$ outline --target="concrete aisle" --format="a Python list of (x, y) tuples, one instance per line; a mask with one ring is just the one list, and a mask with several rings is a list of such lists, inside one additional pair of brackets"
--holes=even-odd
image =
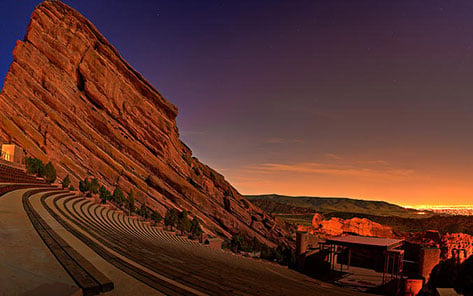
[(23, 193), (31, 189), (24, 189), (8, 193), (0, 197), (0, 295), (73, 295), (80, 291), (73, 281), (44, 243), (32, 225), (23, 208), (22, 201), (22, 197)]

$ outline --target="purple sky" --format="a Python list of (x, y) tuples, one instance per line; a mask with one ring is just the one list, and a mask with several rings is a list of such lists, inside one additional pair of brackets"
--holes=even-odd
[[(347, 196), (386, 200), (403, 204), (448, 203), (472, 203), (473, 191), (473, 55), (473, 1), (363, 1), (156, 1), (82, 0), (65, 2), (84, 14), (137, 70), (141, 72), (165, 97), (179, 108), (178, 125), (183, 139), (199, 159), (220, 171), (243, 193), (276, 193), (298, 195)], [(2, 81), (10, 63), (15, 40), (23, 37), (32, 9), (39, 1), (3, 0), (0, 4), (0, 77)]]

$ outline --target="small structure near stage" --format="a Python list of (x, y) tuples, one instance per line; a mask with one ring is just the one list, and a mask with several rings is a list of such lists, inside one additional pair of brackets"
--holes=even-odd
[(21, 164), (24, 162), (25, 154), (22, 148), (14, 144), (2, 144), (1, 157), (1, 159), (11, 162)]
[(429, 281), (430, 274), (433, 269), (441, 260), (441, 251), (439, 248), (431, 247), (425, 247), (421, 249), (421, 250), (419, 266), (419, 275), (423, 277), (427, 283), (428, 279)]
[(402, 274), (404, 250), (400, 249), (404, 241), (399, 239), (382, 238), (351, 235), (346, 235), (327, 239), (325, 243), (321, 244), (321, 250), (328, 250), (328, 259), (333, 270), (336, 263), (340, 264), (340, 272), (345, 264), (347, 270), (352, 266), (367, 268), (383, 273), (382, 284), (389, 282), (388, 274), (391, 279), (399, 279)]

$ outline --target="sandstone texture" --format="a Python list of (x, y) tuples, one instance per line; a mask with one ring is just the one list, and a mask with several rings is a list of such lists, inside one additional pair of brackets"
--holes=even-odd
[(321, 234), (331, 236), (337, 236), (346, 233), (351, 233), (363, 236), (394, 238), (395, 236), (391, 227), (385, 226), (365, 218), (360, 218), (344, 219), (332, 217), (333, 218), (326, 220), (321, 214), (317, 213), (313, 217), (311, 226), (298, 227), (298, 230), (302, 231), (306, 231), (313, 234)]
[(447, 259), (454, 258), (461, 262), (473, 255), (473, 236), (463, 233), (447, 233), (441, 237), (441, 240), (437, 247), (441, 248), (441, 255), (442, 259)]
[(13, 52), (13, 59), (0, 96), (0, 139), (20, 145), (28, 154), (54, 163), (61, 178), (68, 173), (77, 189), (77, 181), (90, 174), (96, 177), (111, 190), (118, 185), (127, 192), (133, 188), (137, 194), (137, 201), (163, 214), (170, 208), (185, 209), (200, 218), (207, 233), (228, 238), (235, 233), (256, 237), (262, 242), (274, 247), (278, 243), (289, 244), (284, 237), (287, 233), (268, 215), (241, 196), (221, 175), (192, 156), (192, 151), (180, 140), (176, 124), (177, 108), (167, 100), (135, 70), (129, 65), (88, 20), (76, 11), (59, 1), (47, 1), (35, 7), (24, 41), (18, 41)]

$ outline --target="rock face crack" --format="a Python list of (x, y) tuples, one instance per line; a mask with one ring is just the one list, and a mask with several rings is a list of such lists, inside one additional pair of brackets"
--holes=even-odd
[(76, 11), (59, 1), (45, 1), (34, 10), (24, 41), (19, 41), (14, 50), (14, 60), (7, 74), (0, 98), (0, 140), (12, 140), (23, 148), (31, 155), (55, 163), (59, 177), (69, 174), (75, 187), (79, 180), (91, 173), (111, 191), (118, 185), (126, 192), (134, 190), (138, 206), (143, 204), (164, 216), (167, 209), (174, 208), (187, 211), (200, 219), (205, 231), (211, 235), (218, 235), (229, 238), (237, 232), (249, 238), (255, 237), (261, 242), (274, 247), (278, 244), (293, 244), (285, 237), (288, 233), (260, 209), (244, 199), (221, 175), (192, 156), (192, 151), (180, 140), (176, 122), (177, 108), (169, 102), (126, 62), (90, 22)]
[(86, 88), (86, 80), (83, 74), (82, 73), (80, 68), (84, 60), (84, 59), (91, 49), (92, 50), (96, 50), (97, 48), (97, 42), (93, 47), (89, 46), (80, 60), (79, 64), (78, 64), (76, 72), (77, 72), (77, 87), (82, 94), (88, 99), (88, 101), (94, 105), (94, 107), (100, 110), (104, 110), (106, 109), (104, 105), (101, 102), (90, 95)]
[(77, 73), (77, 88), (83, 93), (84, 93), (85, 85), (85, 81), (83, 76), (80, 71), (79, 66), (77, 69), (76, 75)]

